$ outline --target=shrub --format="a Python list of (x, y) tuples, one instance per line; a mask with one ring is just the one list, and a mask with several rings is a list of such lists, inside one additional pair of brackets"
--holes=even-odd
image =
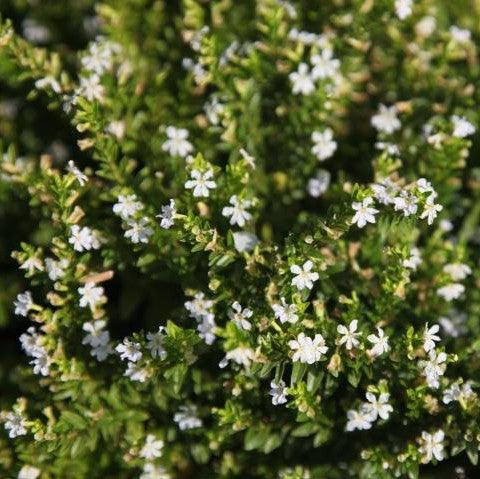
[[(232, 1), (86, 1), (4, 2), (0, 36), (2, 168), (2, 312), (0, 316), (7, 338), (21, 335), (18, 352), (7, 339), (2, 344), (3, 409), (0, 462), (4, 477), (35, 478), (345, 478), (434, 477), (460, 475), (477, 462), (480, 439), (478, 383), (479, 357), (478, 227), (480, 211), (480, 171), (478, 167), (478, 109), (480, 10), (479, 2), (430, 0)], [(5, 256), (10, 249), (25, 282)]]

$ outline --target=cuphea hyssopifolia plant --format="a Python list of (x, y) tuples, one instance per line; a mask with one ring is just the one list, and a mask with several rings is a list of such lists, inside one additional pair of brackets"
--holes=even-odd
[(471, 152), (479, 116), (473, 108), (478, 56), (472, 37), (480, 32), (458, 27), (449, 17), (468, 23), (472, 21), (442, 3), (405, 0), (305, 6), (278, 0), (262, 0), (253, 6), (185, 1), (180, 10), (160, 1), (151, 8), (136, 0), (105, 2), (96, 4), (103, 31), (78, 52), (66, 51), (54, 42), (42, 49), (17, 36), (8, 20), (0, 28), (0, 75), (13, 86), (31, 85), (30, 99), (45, 99), (70, 131), (68, 152), (5, 135), (1, 181), (23, 201), (28, 198), (34, 233), (12, 253), (29, 286), (17, 293), (13, 309), (24, 329), (19, 342), (28, 359), (18, 359), (17, 396), (1, 414), (9, 440), (1, 443), (4, 470), (22, 477), (221, 477), (415, 477), (424, 463), (436, 465), (448, 457), (455, 468), (463, 450), (476, 465), (479, 441), (477, 381), (478, 363), (478, 255), (473, 244), (479, 218), (478, 177)]

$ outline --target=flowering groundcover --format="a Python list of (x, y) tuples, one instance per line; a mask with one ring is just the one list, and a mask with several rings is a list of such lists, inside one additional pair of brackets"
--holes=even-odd
[(1, 398), (0, 476), (10, 478), (233, 478), (321, 479), (325, 478), (476, 477), (480, 439), (480, 313), (479, 274), (480, 168), (479, 157), (480, 3), (476, 0), (338, 0), (320, 1), (248, 0), (103, 0), (4, 0), (0, 5), (0, 321), (2, 332), (0, 359)]

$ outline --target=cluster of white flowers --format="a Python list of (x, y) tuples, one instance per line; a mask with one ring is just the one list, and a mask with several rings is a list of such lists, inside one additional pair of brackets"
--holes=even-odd
[(110, 41), (103, 37), (97, 37), (94, 42), (91, 42), (86, 53), (81, 59), (82, 67), (89, 72), (100, 76), (112, 70), (114, 57), (122, 52), (121, 46), (117, 43)]
[(215, 321), (215, 315), (212, 310), (213, 309), (214, 301), (205, 298), (205, 294), (203, 292), (195, 293), (193, 300), (185, 302), (185, 307), (190, 314), (190, 316), (198, 322), (197, 329), (201, 338), (210, 346), (215, 340), (215, 335), (214, 330), (216, 326)]
[(81, 227), (78, 225), (73, 225), (71, 228), (71, 235), (69, 239), (69, 243), (72, 244), (75, 251), (81, 252), (100, 248), (100, 238), (97, 232), (93, 230), (88, 227)]
[(124, 338), (123, 342), (117, 345), (115, 349), (120, 356), (121, 360), (127, 360), (127, 370), (125, 375), (129, 377), (133, 380), (138, 380), (139, 374), (139, 368), (134, 364), (138, 361), (143, 357), (140, 344), (132, 341), (127, 338)]
[(58, 260), (58, 261), (52, 258), (48, 257), (45, 260), (45, 268), (49, 277), (50, 281), (56, 281), (64, 277), (66, 273), (66, 270), (69, 266), (69, 260), (65, 258)]
[(388, 420), (389, 416), (393, 412), (393, 408), (389, 402), (390, 397), (390, 393), (380, 393), (378, 397), (374, 394), (367, 391), (366, 396), (367, 402), (363, 402), (360, 406), (358, 410), (352, 409), (347, 411), (347, 423), (345, 429), (348, 432), (356, 430), (365, 430), (370, 429), (373, 423), (378, 419)]
[(316, 156), (319, 161), (324, 161), (332, 156), (335, 152), (337, 148), (337, 142), (333, 138), (333, 131), (331, 128), (327, 128), (322, 132), (318, 131), (314, 131), (311, 136), (313, 143), (311, 151)]
[(184, 58), (182, 61), (182, 65), (184, 69), (192, 73), (194, 79), (197, 84), (200, 85), (204, 84), (208, 78), (208, 73), (204, 65), (200, 62), (196, 62), (190, 58)]
[(27, 329), (27, 332), (22, 334), (19, 339), (23, 350), (24, 350), (27, 355), (34, 358), (30, 363), (33, 365), (33, 370), (34, 374), (39, 374), (44, 376), (48, 376), (50, 372), (50, 365), (51, 361), (45, 348), (43, 345), (43, 336), (38, 333), (35, 327), (32, 326)]
[(442, 461), (444, 458), (444, 441), (445, 435), (443, 430), (438, 430), (432, 434), (425, 431), (423, 431), (419, 440), (420, 444), (420, 448), (419, 451), (422, 456), (422, 463), (426, 464), (432, 461), (433, 457), (438, 461)]
[[(422, 178), (402, 189), (387, 178), (377, 183), (371, 185), (374, 197), (380, 203), (384, 205), (393, 205), (395, 211), (401, 211), (405, 217), (417, 214), (419, 205), (423, 202), (423, 209), (419, 216), (420, 219), (426, 219), (428, 224), (431, 225), (438, 214), (443, 209), (442, 205), (434, 203), (438, 195), (437, 195), (430, 182)], [(355, 214), (351, 220), (352, 224), (357, 224), (358, 228), (362, 228), (368, 223), (376, 223), (375, 215), (380, 211), (372, 206), (373, 200), (372, 196), (368, 196), (360, 202), (353, 202), (351, 207), (355, 210)]]
[(163, 143), (162, 147), (163, 151), (168, 152), (172, 156), (178, 156), (184, 159), (194, 151), (193, 145), (188, 141), (189, 133), (187, 129), (181, 128), (177, 128), (173, 126), (168, 126), (165, 131), (168, 139)]
[(82, 340), (82, 344), (91, 346), (91, 355), (95, 357), (99, 361), (104, 361), (113, 351), (110, 341), (110, 335), (109, 331), (104, 329), (106, 325), (106, 320), (95, 320), (91, 322), (85, 322), (83, 325), (83, 329), (86, 334)]
[(338, 71), (340, 67), (340, 61), (333, 57), (333, 50), (326, 45), (319, 54), (314, 54), (310, 59), (312, 70), (307, 63), (299, 63), (297, 71), (289, 73), (289, 78), (292, 85), (292, 93), (295, 95), (299, 94), (306, 95), (312, 94), (315, 90), (315, 83), (320, 80), (331, 79), (338, 82)]
[(174, 416), (174, 420), (178, 425), (181, 430), (188, 430), (200, 427), (204, 424), (198, 416), (198, 412), (196, 407), (192, 405), (187, 406), (183, 405), (185, 406), (180, 406), (179, 410)]
[(216, 182), (212, 179), (214, 175), (213, 170), (209, 169), (203, 172), (196, 169), (194, 169), (190, 172), (191, 179), (186, 181), (185, 188), (193, 190), (193, 197), (209, 197), (209, 190), (217, 188)]
[(298, 335), (296, 340), (290, 340), (288, 344), (292, 351), (294, 351), (292, 358), (292, 362), (297, 362), (312, 364), (319, 361), (327, 352), (329, 348), (325, 344), (325, 340), (321, 334), (317, 334), (312, 338), (307, 336), (302, 332), (298, 334)]
[(457, 281), (465, 280), (467, 276), (471, 274), (471, 269), (468, 265), (460, 263), (451, 263), (444, 266), (443, 270), (454, 282), (445, 285), (437, 289), (437, 295), (441, 297), (446, 301), (450, 301), (458, 299), (465, 291), (465, 286)]

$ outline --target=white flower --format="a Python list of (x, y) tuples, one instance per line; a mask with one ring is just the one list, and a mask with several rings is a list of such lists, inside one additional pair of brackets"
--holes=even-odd
[(18, 477), (17, 479), (36, 479), (40, 476), (41, 470), (33, 466), (29, 465), (24, 465), (19, 472)]
[(83, 186), (87, 183), (88, 179), (88, 178), (75, 164), (73, 160), (69, 160), (67, 168), (66, 167), (67, 171), (73, 175), (81, 186)]
[(268, 394), (272, 396), (272, 405), (278, 405), (286, 403), (287, 401), (288, 390), (284, 381), (280, 380), (278, 383), (271, 381), (270, 386), (271, 388)]
[(174, 416), (174, 420), (178, 425), (181, 430), (187, 430), (196, 428), (201, 427), (203, 423), (201, 419), (197, 417), (197, 409), (193, 406), (180, 406), (179, 410)]
[(16, 315), (20, 315), (26, 317), (27, 317), (28, 313), (34, 306), (32, 295), (30, 291), (26, 291), (23, 293), (19, 293), (16, 298), (14, 302), (15, 312)]
[(189, 312), (191, 317), (195, 319), (199, 320), (205, 317), (212, 315), (211, 310), (214, 304), (214, 301), (205, 299), (205, 295), (203, 292), (195, 293), (193, 300), (185, 302), (184, 306)]
[(110, 343), (105, 343), (107, 344), (100, 345), (91, 349), (90, 354), (94, 357), (99, 361), (104, 361), (109, 355), (113, 354), (113, 351), (112, 347)]
[(296, 72), (292, 72), (289, 74), (289, 78), (292, 84), (292, 93), (296, 95), (297, 94), (310, 95), (315, 89), (314, 80), (312, 76), (306, 63), (300, 63)]
[(310, 196), (317, 198), (323, 194), (328, 190), (330, 183), (331, 179), (331, 175), (329, 171), (321, 169), (323, 170), (318, 170), (317, 175), (314, 177), (309, 179), (307, 186), (307, 190)]
[(25, 418), (20, 414), (12, 412), (10, 412), (6, 415), (5, 428), (8, 432), (9, 437), (13, 438), (27, 434), (27, 422)]
[(460, 336), (466, 334), (467, 330), (466, 331), (465, 323), (467, 318), (466, 314), (457, 312), (458, 311), (452, 311), (448, 317), (439, 317), (439, 323), (441, 324), (442, 328), (447, 335), (455, 338)]
[(435, 433), (431, 434), (425, 431), (422, 432), (421, 437), (421, 446), (419, 450), (422, 456), (422, 463), (426, 464), (432, 461), (433, 458), (441, 462), (444, 458), (444, 447), (443, 443), (445, 435), (442, 429), (435, 431)]
[(444, 404), (449, 404), (450, 402), (457, 401), (465, 400), (474, 394), (472, 387), (471, 382), (466, 382), (461, 387), (459, 382), (455, 382), (448, 388), (444, 392), (442, 401), (443, 400)]
[(409, 258), (404, 260), (402, 265), (406, 268), (411, 269), (415, 271), (417, 268), (422, 262), (421, 254), (419, 249), (415, 247), (413, 247), (410, 251), (410, 256)]
[(379, 131), (390, 135), (401, 128), (401, 123), (397, 116), (398, 111), (395, 105), (388, 107), (380, 103), (378, 113), (374, 115), (371, 119), (371, 123), (373, 127)]
[(65, 269), (69, 266), (69, 262), (66, 258), (57, 261), (52, 258), (47, 257), (45, 260), (45, 264), (46, 270), (51, 281), (55, 281), (62, 278), (65, 274)]
[(362, 228), (368, 223), (375, 223), (375, 215), (380, 211), (370, 206), (373, 202), (373, 199), (371, 197), (367, 197), (361, 202), (353, 202), (352, 207), (356, 212), (351, 220), (352, 224), (357, 224), (358, 228)]
[(105, 345), (109, 342), (110, 338), (109, 332), (104, 330), (106, 324), (106, 320), (96, 320), (92, 322), (85, 322), (83, 325), (83, 329), (87, 334), (82, 341), (82, 344), (87, 344), (94, 348)]
[(388, 419), (391, 412), (393, 412), (393, 407), (389, 403), (390, 393), (381, 393), (378, 398), (371, 392), (366, 392), (366, 397), (369, 403), (364, 403), (366, 412), (370, 414), (372, 421), (374, 421), (379, 417), (384, 420)]
[(287, 304), (283, 296), (281, 299), (281, 304), (273, 304), (272, 306), (275, 316), (282, 324), (288, 322), (293, 324), (298, 321), (297, 308), (295, 304)]
[(163, 466), (158, 466), (151, 463), (146, 463), (143, 468), (143, 471), (139, 479), (171, 479), (171, 477)]
[(453, 230), (454, 226), (452, 222), (450, 220), (446, 219), (442, 219), (439, 224), (440, 229), (445, 232), (449, 232)]
[(218, 125), (220, 122), (220, 118), (225, 110), (225, 106), (219, 102), (218, 98), (213, 97), (210, 102), (205, 103), (204, 108), (205, 113), (209, 122), (213, 125)]
[(185, 182), (185, 188), (189, 189), (193, 189), (193, 197), (209, 197), (209, 190), (217, 187), (216, 182), (210, 179), (213, 177), (213, 170), (210, 169), (203, 173), (195, 169), (191, 171), (191, 179)]
[(243, 227), (247, 221), (249, 221), (253, 216), (246, 210), (252, 205), (252, 201), (240, 199), (235, 195), (230, 198), (229, 203), (233, 206), (227, 206), (222, 209), (222, 215), (226, 217), (230, 217), (230, 224), (233, 225), (237, 224), (238, 226)]
[(140, 451), (140, 456), (145, 459), (151, 460), (162, 456), (162, 450), (164, 446), (164, 442), (158, 439), (152, 434), (148, 434), (144, 445)]
[(396, 14), (400, 20), (403, 20), (412, 14), (413, 0), (395, 0), (395, 4), (394, 5)]
[(92, 310), (94, 310), (98, 304), (102, 303), (104, 299), (104, 291), (103, 287), (99, 286), (97, 287), (95, 283), (91, 282), (87, 282), (83, 287), (78, 288), (78, 292), (81, 296), (79, 303), (80, 307), (84, 308), (88, 306)]
[(311, 136), (312, 140), (314, 144), (311, 150), (318, 160), (323, 161), (329, 158), (333, 155), (337, 148), (337, 143), (333, 139), (333, 132), (331, 128), (327, 128), (322, 132), (318, 131), (314, 131)]
[(455, 41), (462, 44), (467, 43), (471, 40), (471, 33), (470, 31), (466, 29), (462, 29), (455, 25), (451, 26), (449, 31)]
[(369, 335), (367, 338), (368, 341), (373, 344), (373, 347), (369, 350), (370, 354), (374, 357), (378, 357), (382, 354), (390, 351), (389, 339), (388, 336), (385, 336), (384, 330), (378, 327), (377, 330), (377, 337), (373, 334)]
[(395, 211), (403, 211), (405, 218), (416, 213), (418, 209), (418, 199), (415, 195), (402, 191), (400, 195), (394, 198), (393, 201)]
[(227, 352), (225, 357), (219, 364), (220, 368), (224, 368), (228, 363), (231, 360), (240, 365), (242, 365), (248, 368), (251, 364), (251, 362), (255, 360), (255, 354), (253, 350), (248, 347), (240, 346), (236, 348)]
[(193, 146), (188, 140), (189, 133), (188, 130), (182, 128), (178, 128), (171, 126), (166, 127), (166, 132), (168, 139), (162, 144), (162, 149), (168, 153), (173, 156), (179, 156), (184, 158), (193, 152)]
[(323, 79), (335, 76), (340, 66), (340, 61), (333, 57), (333, 52), (331, 48), (326, 48), (322, 50), (320, 55), (315, 55), (311, 57), (311, 62), (313, 66), (312, 73), (312, 77), (314, 80)]
[(123, 343), (118, 344), (115, 350), (119, 353), (122, 360), (126, 360), (130, 361), (135, 362), (141, 359), (143, 355), (141, 349), (140, 344), (131, 341), (127, 338), (124, 338)]
[(229, 318), (236, 324), (236, 326), (249, 332), (252, 328), (252, 325), (248, 318), (251, 318), (254, 312), (247, 308), (243, 309), (239, 302), (236, 301), (232, 304), (231, 309), (228, 313)]
[(213, 314), (206, 316), (202, 317), (199, 321), (197, 327), (197, 331), (199, 332), (199, 336), (204, 340), (207, 345), (213, 344), (216, 338), (214, 331), (216, 327), (216, 325)]
[(27, 271), (29, 275), (32, 275), (35, 271), (35, 270), (39, 271), (43, 271), (44, 267), (42, 261), (38, 258), (34, 256), (30, 257), (20, 265), (19, 269), (22, 269)]
[(43, 376), (48, 376), (50, 372), (50, 367), (51, 361), (49, 357), (47, 355), (45, 350), (45, 354), (42, 355), (37, 357), (31, 361), (30, 362), (31, 365), (33, 365), (33, 373), (35, 374), (39, 374)]
[(374, 196), (380, 203), (386, 205), (394, 203), (394, 200), (400, 190), (400, 188), (392, 181), (388, 178), (384, 178), (380, 183), (371, 185), (371, 189), (373, 190)]
[(155, 333), (148, 332), (146, 336), (148, 341), (147, 346), (153, 358), (159, 357), (162, 360), (167, 357), (167, 353), (164, 346), (165, 331), (164, 327), (160, 326), (158, 331)]
[(54, 77), (50, 76), (46, 76), (35, 81), (35, 87), (40, 90), (46, 90), (50, 87), (55, 93), (59, 94), (63, 91), (62, 90), (60, 83)]
[(121, 140), (124, 138), (126, 126), (124, 121), (111, 121), (107, 126), (105, 129), (105, 132), (114, 136), (118, 139)]
[(429, 359), (425, 361), (421, 361), (420, 363), (423, 368), (423, 373), (426, 379), (428, 386), (434, 389), (439, 389), (439, 379), (444, 373), (446, 369), (446, 364), (447, 356), (445, 352), (441, 352), (437, 354), (436, 350), (431, 350), (429, 353)]
[(348, 419), (345, 430), (349, 432), (356, 430), (356, 429), (361, 430), (367, 430), (371, 428), (372, 424), (372, 418), (370, 413), (364, 409), (359, 410), (347, 410), (347, 419)]
[(128, 220), (127, 223), (130, 229), (125, 231), (125, 237), (130, 239), (132, 243), (136, 244), (141, 243), (148, 243), (150, 236), (154, 233), (153, 229), (149, 225), (149, 220), (144, 217), (139, 220), (140, 221)]
[(423, 335), (423, 348), (427, 353), (435, 349), (436, 345), (435, 342), (439, 342), (441, 338), (437, 334), (441, 327), (437, 324), (435, 324), (429, 328), (426, 322), (425, 329)]
[(475, 126), (471, 123), (464, 117), (456, 115), (452, 115), (451, 120), (453, 124), (453, 136), (460, 138), (465, 138), (474, 134), (476, 130)]
[(254, 234), (249, 232), (243, 231), (235, 232), (232, 234), (235, 248), (238, 252), (247, 252), (253, 250), (259, 242), (258, 237)]
[(388, 155), (393, 156), (400, 156), (400, 151), (397, 145), (389, 142), (382, 142), (380, 141), (375, 143), (375, 148), (382, 151), (386, 152)]
[(127, 370), (125, 371), (124, 376), (128, 377), (133, 381), (137, 381), (143, 383), (151, 376), (151, 372), (145, 367), (141, 367), (139, 363), (129, 362), (127, 366)]
[(472, 272), (471, 268), (467, 265), (462, 263), (452, 263), (444, 266), (443, 271), (448, 274), (449, 274), (453, 281), (457, 281), (465, 279)]
[(41, 343), (42, 336), (39, 335), (35, 327), (32, 326), (27, 329), (27, 332), (20, 335), (19, 340), (23, 349), (27, 355), (34, 357), (38, 357), (42, 356), (46, 353), (44, 348)]
[(69, 243), (72, 244), (75, 251), (82, 252), (85, 250), (98, 249), (100, 246), (100, 242), (95, 232), (88, 227), (83, 227), (81, 228), (77, 225), (73, 225), (71, 228), (71, 235), (69, 239)]
[(101, 84), (99, 75), (93, 74), (87, 77), (80, 77), (80, 85), (76, 91), (76, 95), (85, 97), (87, 100), (91, 102), (96, 100), (101, 103), (103, 102), (105, 90), (103, 85)]
[(175, 200), (171, 198), (169, 204), (161, 207), (161, 213), (155, 216), (161, 219), (160, 226), (165, 229), (168, 229), (173, 226), (176, 213), (177, 213)]
[(438, 212), (442, 211), (443, 207), (442, 205), (434, 203), (435, 199), (434, 195), (432, 193), (427, 199), (425, 204), (424, 209), (420, 217), (422, 219), (427, 218), (427, 222), (430, 226), (433, 222), (433, 221), (437, 216)]
[(137, 201), (137, 196), (133, 194), (131, 195), (119, 195), (117, 203), (113, 205), (113, 212), (117, 215), (126, 220), (134, 216), (138, 212), (142, 210), (144, 206), (141, 202)]
[(292, 286), (296, 286), (298, 290), (308, 289), (312, 289), (313, 283), (319, 279), (319, 276), (317, 272), (311, 272), (314, 265), (312, 261), (308, 260), (301, 267), (297, 265), (292, 265), (290, 268), (291, 273), (296, 275), (291, 281)]
[(254, 157), (243, 148), (240, 148), (239, 151), (244, 161), (253, 169), (257, 168), (256, 167), (256, 161), (255, 157)]
[(358, 320), (355, 319), (350, 322), (348, 329), (345, 325), (337, 325), (337, 332), (342, 335), (337, 344), (341, 345), (345, 344), (346, 349), (349, 350), (359, 345), (359, 341), (358, 341), (357, 337), (361, 335), (361, 333), (357, 331), (358, 324)]
[(445, 300), (450, 301), (457, 299), (465, 292), (465, 288), (462, 284), (458, 283), (452, 283), (437, 289), (437, 294)]
[(325, 340), (321, 334), (316, 334), (314, 338), (307, 337), (303, 332), (298, 335), (296, 340), (292, 340), (288, 343), (290, 348), (295, 351), (292, 357), (293, 363), (298, 361), (304, 363), (312, 364), (320, 360), (322, 355), (326, 354), (329, 348), (325, 344)]

